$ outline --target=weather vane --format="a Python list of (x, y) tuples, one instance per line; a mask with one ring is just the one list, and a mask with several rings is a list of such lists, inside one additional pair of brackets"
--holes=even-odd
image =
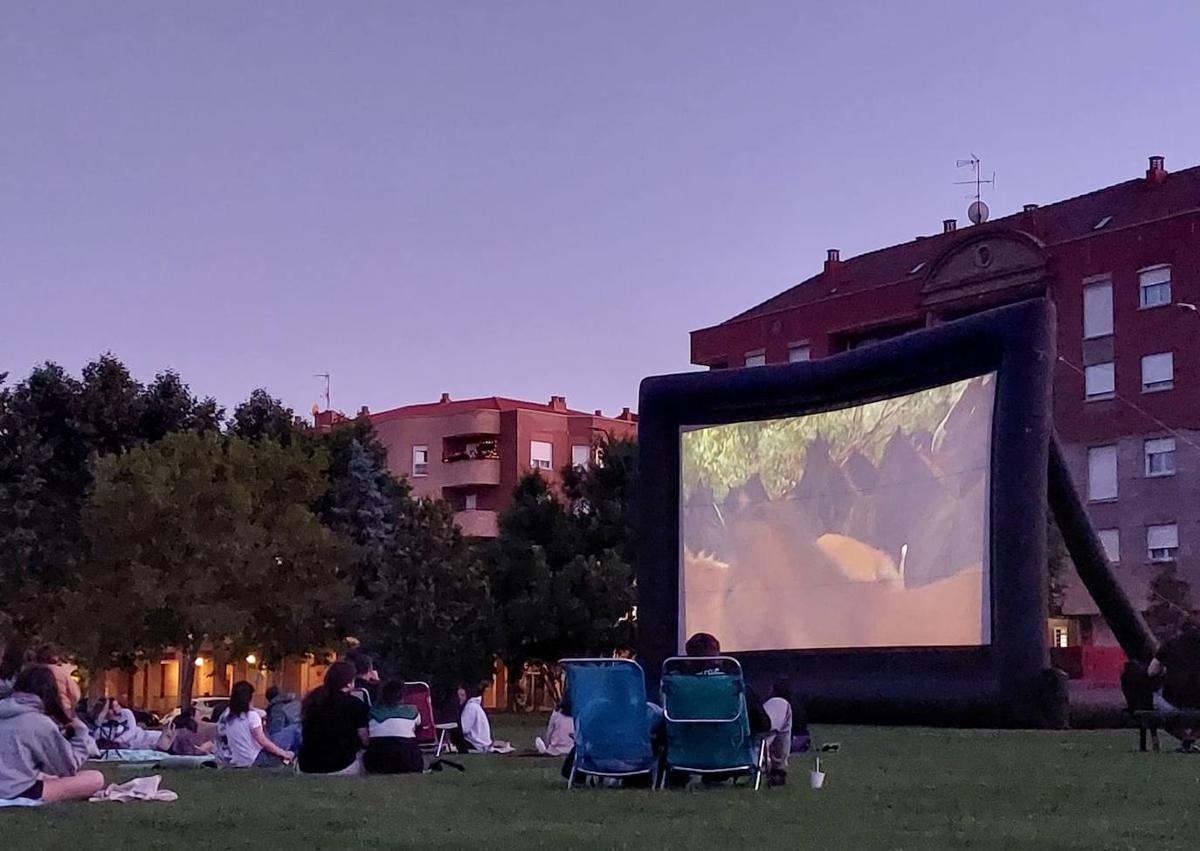
[(982, 178), (981, 161), (973, 152), (969, 159), (960, 159), (956, 161), (956, 167), (961, 168), (969, 167), (975, 176), (967, 181), (956, 181), (954, 185), (975, 185), (975, 192), (973, 196), (967, 195), (974, 200), (968, 208), (968, 217), (973, 224), (980, 224), (988, 220), (989, 209), (986, 203), (981, 199), (982, 185), (989, 185), (994, 188), (996, 181), (995, 171), (989, 179)]

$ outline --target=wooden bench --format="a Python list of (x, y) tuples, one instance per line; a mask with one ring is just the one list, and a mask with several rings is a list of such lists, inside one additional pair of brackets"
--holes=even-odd
[(1179, 711), (1139, 710), (1132, 713), (1139, 729), (1139, 752), (1146, 752), (1148, 735), (1154, 752), (1160, 752), (1159, 730), (1169, 728), (1188, 728), (1200, 731), (1200, 711)]

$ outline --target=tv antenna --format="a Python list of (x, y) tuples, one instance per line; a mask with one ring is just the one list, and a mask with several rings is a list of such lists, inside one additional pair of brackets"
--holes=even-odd
[(331, 373), (319, 373), (314, 375), (314, 377), (323, 378), (325, 383), (324, 397), (326, 410), (331, 410)]
[(969, 159), (958, 159), (955, 164), (959, 168), (970, 168), (974, 176), (971, 180), (963, 181), (956, 181), (954, 185), (975, 185), (975, 194), (966, 196), (974, 199), (968, 208), (968, 217), (973, 224), (980, 224), (987, 221), (989, 214), (989, 209), (986, 203), (981, 199), (982, 185), (989, 185), (994, 188), (996, 181), (996, 175), (994, 170), (990, 178), (982, 178), (981, 161), (973, 152)]

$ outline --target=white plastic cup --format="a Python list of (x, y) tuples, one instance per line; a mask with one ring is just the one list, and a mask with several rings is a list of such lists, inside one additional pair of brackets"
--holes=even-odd
[(822, 789), (826, 775), (823, 771), (814, 770), (810, 772), (810, 785), (812, 789), (817, 790)]

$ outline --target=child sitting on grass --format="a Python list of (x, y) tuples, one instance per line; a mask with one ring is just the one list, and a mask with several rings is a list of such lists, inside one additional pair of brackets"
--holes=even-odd
[(420, 773), (424, 768), (422, 753), (416, 739), (417, 728), (421, 725), (418, 708), (403, 702), (403, 682), (391, 679), (379, 692), (379, 700), (370, 708), (369, 743), (364, 755), (363, 764), (367, 772), (385, 774)]

